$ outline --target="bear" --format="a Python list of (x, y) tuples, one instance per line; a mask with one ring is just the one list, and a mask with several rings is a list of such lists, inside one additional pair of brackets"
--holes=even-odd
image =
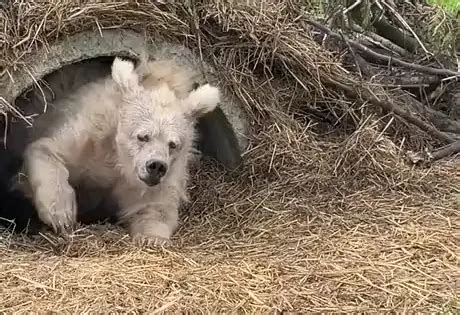
[[(66, 65), (46, 75), (39, 80), (40, 84), (32, 86), (16, 99), (14, 103), (17, 110), (25, 117), (33, 118), (43, 114), (47, 115), (55, 109), (55, 102), (73, 92), (83, 85), (100, 78), (110, 76), (114, 57), (109, 56), (87, 59)], [(215, 110), (200, 117), (196, 126), (198, 136), (195, 146), (200, 153), (202, 158), (216, 163), (219, 168), (227, 173), (237, 173), (242, 165), (242, 153), (238, 138), (233, 127), (222, 108), (218, 106)], [(133, 58), (138, 71), (143, 77), (143, 85), (152, 83), (162, 77), (173, 84), (173, 89), (179, 93), (188, 92), (205, 82), (205, 78), (201, 72), (194, 69), (199, 65), (193, 65), (181, 56), (179, 58), (163, 53), (157, 53), (152, 61), (146, 52), (138, 58)], [(31, 128), (29, 123), (14, 115), (8, 115), (5, 120), (0, 118), (0, 132), (10, 152), (16, 155), (22, 155), (26, 146), (30, 141)], [(155, 72), (150, 71), (155, 67)]]
[(173, 67), (171, 62), (148, 63), (136, 68), (133, 62), (116, 57), (111, 68), (111, 76), (86, 84), (67, 97), (55, 101), (55, 111), (36, 120), (33, 127), (32, 140), (24, 150), (22, 170), (26, 178), (18, 183), (19, 187), (33, 202), (40, 220), (52, 228), (56, 233), (67, 234), (76, 223), (78, 203), (75, 187), (83, 187), (87, 192), (102, 190), (108, 192), (106, 198), (114, 201), (118, 208), (117, 217), (120, 223), (127, 225), (129, 233), (136, 243), (152, 245), (167, 245), (178, 226), (178, 209), (182, 203), (188, 201), (187, 190), (190, 163), (193, 159), (196, 123), (199, 118), (215, 109), (220, 101), (220, 89), (209, 84), (189, 87), (193, 83), (185, 78), (190, 77), (185, 68)]

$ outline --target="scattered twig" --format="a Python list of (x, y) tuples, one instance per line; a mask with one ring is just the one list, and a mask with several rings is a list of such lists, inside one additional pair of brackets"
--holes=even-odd
[(437, 150), (432, 152), (427, 151), (427, 150), (420, 152), (415, 153), (411, 151), (407, 151), (407, 155), (413, 164), (427, 164), (432, 163), (438, 160), (460, 153), (460, 141), (456, 141)]
[[(412, 63), (406, 62), (397, 58), (388, 56), (378, 53), (363, 45), (353, 40), (349, 40), (349, 44), (354, 47), (360, 50), (367, 55), (377, 60), (396, 64), (422, 72), (445, 76), (460, 77), (460, 72), (456, 72), (451, 70), (445, 69), (441, 69), (424, 66)], [(305, 22), (317, 28), (326, 34), (333, 37), (338, 39), (342, 39), (342, 37), (325, 26), (315, 21), (314, 21), (305, 18)]]
[(362, 3), (362, 0), (358, 0), (356, 1), (352, 4), (352, 5), (347, 8), (343, 10), (343, 15), (345, 15), (350, 11), (351, 11)]
[(376, 73), (372, 73), (375, 79), (375, 83), (382, 86), (388, 87), (393, 86), (393, 87), (410, 88), (427, 88), (433, 85), (440, 83), (439, 77), (432, 75), (425, 75), (415, 76), (411, 73), (406, 74), (398, 76), (382, 75)]
[(360, 69), (362, 74), (364, 74), (365, 77), (370, 77), (374, 74), (373, 73), (371, 66), (363, 57), (358, 54), (355, 54), (355, 60)]
[(309, 114), (314, 116), (323, 122), (333, 125), (335, 124), (335, 121), (326, 116), (328, 115), (314, 108), (312, 108), (307, 105), (305, 105), (300, 111), (299, 109), (299, 114), (304, 115)]
[(433, 55), (427, 49), (419, 38), (415, 32), (404, 19), (395, 9), (393, 6), (389, 5), (386, 1), (382, 1), (384, 5), (388, 8), (400, 23), (412, 34), (417, 41), (421, 48), (424, 50), (425, 54), (429, 55)]
[(442, 141), (447, 143), (451, 143), (455, 141), (451, 137), (440, 131), (431, 125), (423, 121), (412, 115), (409, 111), (405, 111), (395, 104), (389, 100), (383, 101), (377, 98), (368, 88), (364, 89), (359, 89), (359, 91), (355, 88), (340, 82), (338, 82), (333, 79), (329, 78), (329, 82), (335, 86), (340, 88), (348, 93), (354, 97), (360, 97), (381, 108), (394, 113), (409, 122), (413, 124), (434, 137)]
[(403, 48), (412, 53), (416, 52), (418, 46), (418, 42), (414, 38), (410, 36), (409, 32), (403, 30), (389, 23), (386, 19), (382, 17), (381, 19), (376, 19), (372, 25), (375, 29), (377, 34), (387, 39), (397, 45)]
[(377, 85), (387, 88), (393, 88), (408, 89), (425, 88), (429, 87), (429, 84), (423, 83), (409, 84), (411, 83), (380, 83)]
[(389, 40), (375, 33), (367, 31), (364, 30), (361, 26), (357, 25), (353, 25), (353, 30), (359, 33), (360, 33), (378, 43), (382, 46), (400, 55), (401, 56), (405, 56), (408, 54), (407, 50), (403, 48)]
[(397, 99), (400, 104), (404, 104), (404, 108), (406, 108), (421, 115), (439, 130), (445, 133), (451, 133), (455, 134), (460, 135), (460, 122), (453, 119), (444, 113), (433, 108), (429, 106), (426, 106), (405, 92), (395, 90), (393, 96), (396, 100)]
[(450, 144), (438, 150), (431, 153), (431, 161), (435, 161), (443, 158), (449, 156), (459, 153), (460, 153), (460, 141), (456, 141), (456, 142)]
[(28, 119), (28, 117), (24, 116), (16, 107), (12, 105), (2, 96), (0, 96), (0, 108), (3, 107), (5, 107), (14, 114), (21, 119), (30, 126), (32, 126), (32, 124)]
[(460, 86), (456, 91), (454, 90), (451, 97), (450, 102), (451, 106), (449, 112), (449, 116), (454, 118), (460, 120)]
[(357, 58), (357, 56), (354, 50), (351, 46), (347, 37), (341, 32), (340, 34), (342, 38), (343, 41), (347, 44), (348, 48), (350, 51), (354, 59), (359, 75), (362, 79), (363, 75), (363, 74), (361, 70), (360, 63)]

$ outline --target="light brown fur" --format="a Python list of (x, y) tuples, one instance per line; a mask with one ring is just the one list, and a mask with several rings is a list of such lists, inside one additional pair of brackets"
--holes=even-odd
[[(116, 58), (112, 66), (112, 76), (85, 85), (69, 97), (58, 101), (56, 111), (37, 120), (34, 125), (34, 139), (27, 147), (24, 154), (24, 172), (28, 178), (26, 190), (30, 193), (41, 219), (56, 231), (65, 232), (75, 224), (77, 207), (74, 189), (75, 185), (98, 188), (110, 189), (110, 195), (120, 206), (120, 220), (128, 224), (130, 234), (138, 241), (155, 244), (168, 242), (178, 225), (178, 209), (181, 202), (187, 200), (186, 189), (189, 163), (193, 150), (194, 124), (199, 116), (213, 110), (219, 101), (219, 90), (207, 84), (192, 90), (194, 73), (169, 61), (157, 61), (145, 63), (136, 70), (133, 63)], [(169, 168), (159, 184), (150, 187), (140, 179), (146, 176), (146, 162), (150, 159), (160, 160)], [(148, 142), (140, 142), (137, 136), (148, 137)], [(177, 148), (170, 147), (172, 141)]]

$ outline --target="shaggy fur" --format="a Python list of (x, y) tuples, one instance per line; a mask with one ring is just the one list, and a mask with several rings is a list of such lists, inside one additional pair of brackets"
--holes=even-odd
[(134, 63), (116, 58), (112, 66), (112, 76), (87, 84), (68, 97), (57, 101), (56, 110), (49, 115), (44, 115), (34, 123), (33, 140), (27, 147), (24, 154), (24, 173), (28, 176), (21, 188), (32, 198), (40, 219), (56, 231), (67, 232), (77, 221), (77, 199), (75, 187), (84, 187), (88, 192), (93, 189), (109, 191), (107, 198), (115, 201), (119, 208), (118, 218), (128, 225), (129, 231), (136, 241), (158, 244), (167, 243), (178, 225), (178, 208), (181, 202), (187, 200), (186, 188), (189, 164), (195, 139), (194, 126), (199, 117), (215, 109), (219, 101), (219, 90), (207, 84), (192, 90), (187, 70), (171, 66), (171, 62), (154, 62), (135, 69)]
[[(198, 132), (200, 136), (197, 145), (198, 150), (205, 156), (210, 157), (222, 164), (229, 170), (234, 170), (241, 166), (242, 160), (238, 142), (230, 123), (221, 109), (217, 107), (216, 109), (200, 117), (197, 126)], [(162, 82), (167, 83), (176, 93), (178, 97), (183, 98), (192, 90), (196, 88), (197, 83), (200, 75), (191, 69), (186, 69), (170, 60), (161, 60), (150, 62), (145, 62), (146, 58), (142, 58), (139, 68), (139, 72), (144, 76), (143, 84), (147, 86), (152, 86)]]

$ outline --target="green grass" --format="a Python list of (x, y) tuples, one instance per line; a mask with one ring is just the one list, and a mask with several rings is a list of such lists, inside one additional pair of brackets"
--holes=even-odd
[(451, 12), (454, 13), (458, 13), (460, 10), (460, 0), (432, 0), (428, 1), (432, 4), (435, 4), (440, 6), (446, 10)]

